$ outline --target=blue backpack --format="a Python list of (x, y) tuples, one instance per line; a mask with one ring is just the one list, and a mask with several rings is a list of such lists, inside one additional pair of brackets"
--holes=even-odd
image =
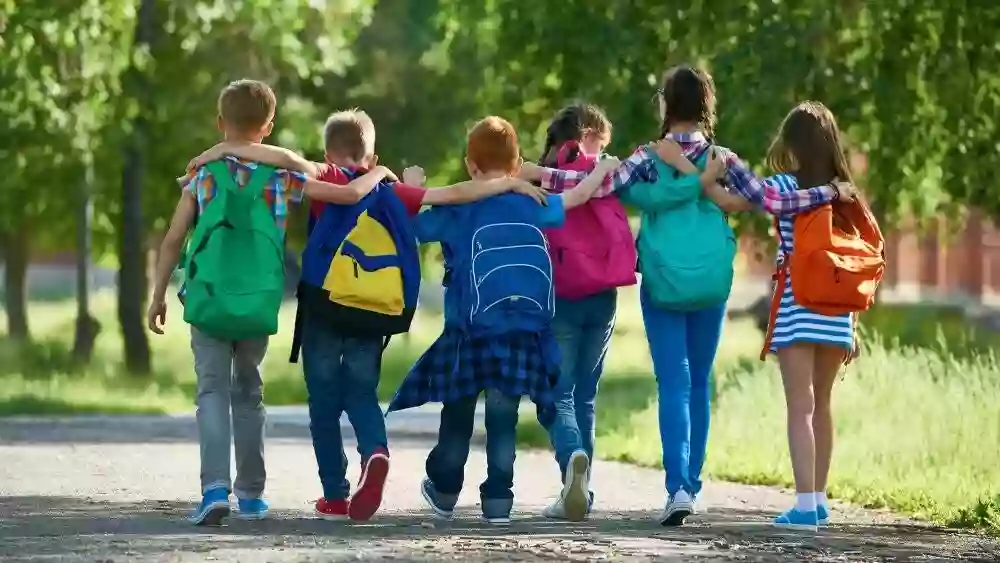
[[(318, 215), (310, 217), (308, 239), (302, 255), (302, 271), (297, 293), (299, 303), (291, 359), (293, 363), (297, 361), (301, 342), (302, 314), (317, 317), (346, 334), (383, 337), (385, 347), (392, 335), (408, 332), (417, 306), (421, 273), (416, 239), (404, 205), (394, 193), (391, 184), (384, 182), (354, 205), (326, 204)], [(357, 174), (347, 172), (353, 179)]]
[[(638, 200), (642, 195), (635, 190), (652, 190), (662, 202), (671, 202), (658, 212), (643, 212), (637, 246), (642, 287), (656, 306), (669, 310), (694, 310), (726, 303), (732, 288), (736, 250), (736, 238), (723, 211), (702, 194), (700, 185), (693, 184), (683, 189), (664, 185), (670, 178), (675, 178), (676, 170), (661, 160), (655, 153), (651, 153), (657, 181), (650, 184), (633, 186), (624, 200)], [(708, 149), (692, 160), (699, 170), (704, 170)]]
[(516, 331), (540, 332), (549, 328), (554, 313), (555, 301), (552, 266), (544, 234), (535, 224), (538, 204), (526, 196), (517, 194), (503, 194), (464, 206), (465, 228), (457, 230), (458, 234), (447, 241), (449, 259), (445, 279), (446, 291), (453, 294), (457, 305), (453, 321), (463, 330), (477, 336), (501, 334)]

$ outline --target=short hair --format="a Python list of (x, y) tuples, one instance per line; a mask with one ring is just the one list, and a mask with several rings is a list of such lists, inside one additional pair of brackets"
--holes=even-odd
[(467, 139), (467, 159), (482, 172), (502, 171), (508, 173), (516, 169), (520, 156), (517, 134), (513, 126), (506, 120), (497, 116), (489, 116), (479, 121), (470, 129)]
[(373, 121), (366, 112), (356, 108), (337, 112), (328, 117), (324, 127), (324, 142), (325, 150), (329, 153), (359, 161), (375, 153), (375, 127)]
[(247, 132), (262, 129), (274, 118), (276, 107), (276, 98), (272, 89), (266, 84), (260, 81), (248, 79), (241, 79), (229, 83), (220, 93), (218, 100), (218, 112), (222, 120), (229, 126), (239, 130)]

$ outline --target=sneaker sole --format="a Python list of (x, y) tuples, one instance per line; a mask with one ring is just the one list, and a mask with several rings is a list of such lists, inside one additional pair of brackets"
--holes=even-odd
[(509, 517), (497, 518), (490, 518), (484, 517), (484, 520), (488, 523), (494, 525), (508, 525), (512, 522)]
[(261, 520), (266, 519), (269, 514), (269, 509), (261, 512), (255, 513), (250, 513), (236, 512), (235, 518), (242, 520), (250, 521)]
[(377, 511), (382, 501), (386, 481), (389, 469), (389, 459), (385, 454), (377, 453), (370, 457), (365, 467), (358, 489), (349, 501), (348, 515), (351, 520), (365, 521), (370, 519)]
[(682, 526), (687, 518), (692, 515), (692, 511), (691, 507), (681, 506), (670, 511), (661, 518), (660, 522), (661, 526)]
[(589, 460), (585, 454), (574, 454), (570, 460), (567, 477), (568, 488), (564, 497), (564, 506), (565, 518), (570, 521), (582, 521), (586, 518), (589, 502), (589, 492), (586, 485), (586, 475), (589, 468)]
[(796, 531), (814, 532), (818, 532), (818, 526), (806, 524), (778, 523), (777, 522), (773, 523), (774, 527)]
[(447, 511), (442, 509), (437, 506), (423, 485), (421, 485), (421, 495), (428, 506), (437, 517), (441, 519), (450, 520), (453, 515), (453, 511)]
[(220, 526), (222, 522), (230, 513), (230, 507), (228, 502), (223, 501), (210, 504), (203, 512), (188, 518), (190, 522), (198, 526)]
[(314, 509), (314, 512), (317, 518), (324, 520), (331, 521), (342, 521), (350, 519), (347, 514), (330, 514), (324, 513)]

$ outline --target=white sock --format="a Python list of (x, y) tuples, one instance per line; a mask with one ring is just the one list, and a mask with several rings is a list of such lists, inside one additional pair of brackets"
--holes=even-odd
[(826, 492), (815, 492), (816, 506), (829, 507), (829, 503)]
[(796, 493), (796, 503), (795, 508), (801, 512), (811, 512), (816, 511), (817, 506), (816, 493)]

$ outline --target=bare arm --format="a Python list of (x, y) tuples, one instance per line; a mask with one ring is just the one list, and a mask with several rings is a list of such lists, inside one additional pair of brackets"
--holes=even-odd
[(197, 204), (191, 193), (184, 191), (176, 207), (167, 232), (161, 244), (156, 263), (152, 301), (164, 301), (167, 286), (174, 270), (177, 267), (185, 238), (193, 223), (196, 214)]
[(471, 180), (441, 188), (428, 189), (423, 201), (425, 205), (458, 204), (474, 202), (511, 191), (528, 195), (544, 206), (547, 193), (541, 188), (516, 178), (500, 178), (489, 180)]
[(197, 203), (194, 196), (190, 192), (184, 191), (176, 207), (167, 232), (164, 237), (158, 252), (154, 276), (154, 288), (147, 316), (147, 324), (151, 331), (157, 334), (163, 334), (162, 327), (166, 320), (166, 290), (172, 274), (179, 261), (185, 238), (194, 221), (197, 210)]
[(714, 179), (708, 178), (709, 183), (705, 184), (706, 178), (703, 177), (703, 193), (707, 197), (724, 211), (728, 213), (751, 211), (757, 207), (752, 203), (740, 195), (732, 193)]
[(568, 210), (586, 203), (602, 186), (605, 182), (608, 175), (618, 168), (620, 162), (617, 158), (609, 157), (599, 162), (593, 171), (586, 176), (580, 183), (573, 188), (560, 194), (562, 198), (564, 210)]
[(317, 164), (310, 161), (289, 149), (272, 145), (249, 143), (222, 142), (212, 147), (191, 161), (188, 168), (201, 166), (208, 162), (230, 155), (245, 160), (259, 162), (277, 167), (300, 172), (309, 177), (317, 177), (319, 170)]
[(385, 166), (376, 166), (372, 170), (344, 185), (336, 185), (309, 178), (304, 185), (304, 191), (307, 197), (313, 200), (342, 205), (348, 205), (356, 203), (369, 193), (384, 179), (395, 180), (395, 176)]

